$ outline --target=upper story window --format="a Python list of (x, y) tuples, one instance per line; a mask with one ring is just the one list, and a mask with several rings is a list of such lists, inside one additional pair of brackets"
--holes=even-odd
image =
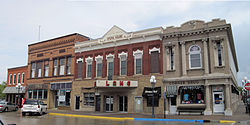
[(82, 58), (78, 58), (76, 64), (77, 62), (77, 78), (82, 78), (82, 71), (83, 59)]
[(16, 74), (14, 74), (13, 77), (13, 85), (15, 85), (16, 81)]
[(33, 63), (35, 62), (31, 63), (31, 78), (35, 78), (35, 63)]
[(96, 77), (102, 77), (102, 66), (103, 56), (98, 55), (98, 56), (95, 57), (96, 65)]
[(123, 52), (119, 54), (118, 55), (118, 56), (120, 60), (120, 75), (127, 75), (127, 53)]
[(37, 62), (36, 70), (37, 74), (36, 78), (37, 76), (39, 79), (42, 75), (42, 62)]
[(21, 82), (23, 85), (25, 77), (25, 73), (23, 71), (22, 76), (22, 78)]
[(64, 75), (65, 71), (65, 58), (60, 58), (59, 61), (59, 75)]
[(49, 75), (49, 61), (47, 61), (49, 60), (45, 61), (44, 66), (44, 77), (48, 77)]
[(57, 59), (54, 59), (53, 62), (53, 76), (57, 76), (57, 63), (58, 65)]
[(107, 70), (108, 68), (107, 72), (108, 78), (110, 77), (111, 79), (114, 73), (114, 55), (110, 53), (110, 54), (106, 56), (107, 64)]
[(12, 74), (10, 74), (9, 77), (9, 85), (11, 85), (12, 81)]
[(71, 57), (67, 57), (67, 61), (66, 70), (67, 75), (70, 75), (71, 73)]
[(18, 73), (17, 78), (17, 83), (20, 83), (20, 73)]
[(215, 46), (214, 56), (215, 58), (215, 66), (224, 66), (224, 61), (223, 57), (224, 59), (223, 54), (223, 43), (220, 39), (220, 41), (215, 41), (214, 45), (215, 43), (214, 47)]
[(167, 63), (167, 70), (175, 70), (174, 59), (174, 46), (168, 46), (166, 47), (167, 55), (166, 61)]
[(134, 61), (135, 66), (134, 64), (134, 70), (135, 74), (142, 74), (142, 63), (143, 51), (138, 49), (135, 51), (133, 51)]
[(194, 45), (190, 47), (189, 52), (189, 59), (190, 69), (201, 68), (202, 67), (201, 62), (201, 50), (199, 46), (195, 45)]
[(159, 73), (160, 70), (158, 69), (160, 68), (159, 61), (160, 48), (157, 48), (155, 47), (149, 50), (150, 58), (150, 72), (153, 73)]
[(86, 67), (86, 78), (91, 78), (92, 76), (92, 67), (93, 57), (88, 56), (90, 57), (86, 58), (85, 57)]

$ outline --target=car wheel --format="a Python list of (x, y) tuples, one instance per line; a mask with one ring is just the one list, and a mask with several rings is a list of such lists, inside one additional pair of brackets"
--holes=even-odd
[(8, 108), (6, 107), (4, 111), (7, 112), (8, 112)]
[(22, 116), (25, 116), (27, 114), (24, 112), (22, 112)]

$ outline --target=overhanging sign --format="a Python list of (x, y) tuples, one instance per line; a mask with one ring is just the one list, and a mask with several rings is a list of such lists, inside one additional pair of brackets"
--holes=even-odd
[(95, 87), (138, 87), (138, 81), (130, 81), (116, 80), (96, 80), (95, 85)]

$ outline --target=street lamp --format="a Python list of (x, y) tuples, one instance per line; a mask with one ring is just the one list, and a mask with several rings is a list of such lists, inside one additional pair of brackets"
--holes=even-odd
[(151, 76), (150, 81), (150, 82), (152, 85), (152, 118), (155, 118), (154, 111), (154, 89), (156, 82), (155, 76)]
[(20, 107), (20, 93), (19, 95), (20, 89), (22, 92), (23, 86), (19, 83), (15, 86), (18, 91), (18, 107)]

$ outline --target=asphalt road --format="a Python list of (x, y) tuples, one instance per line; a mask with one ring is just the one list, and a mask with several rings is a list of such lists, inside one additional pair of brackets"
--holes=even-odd
[[(152, 122), (136, 121), (129, 121), (131, 120), (125, 121), (115, 121), (111, 120), (93, 119), (81, 118), (71, 117), (57, 116), (53, 116), (46, 114), (41, 116), (35, 115), (22, 116), (20, 113), (16, 112), (2, 112), (4, 113), (0, 113), (0, 120), (2, 120), (5, 125), (9, 124), (26, 125), (200, 125), (202, 124), (200, 123), (193, 123), (173, 122), (164, 122), (156, 121)], [(201, 125), (223, 125), (224, 124), (216, 123), (205, 123)], [(237, 123), (235, 124), (242, 125), (250, 125), (250, 121), (248, 122)], [(229, 125), (231, 124), (227, 124), (225, 125)]]

